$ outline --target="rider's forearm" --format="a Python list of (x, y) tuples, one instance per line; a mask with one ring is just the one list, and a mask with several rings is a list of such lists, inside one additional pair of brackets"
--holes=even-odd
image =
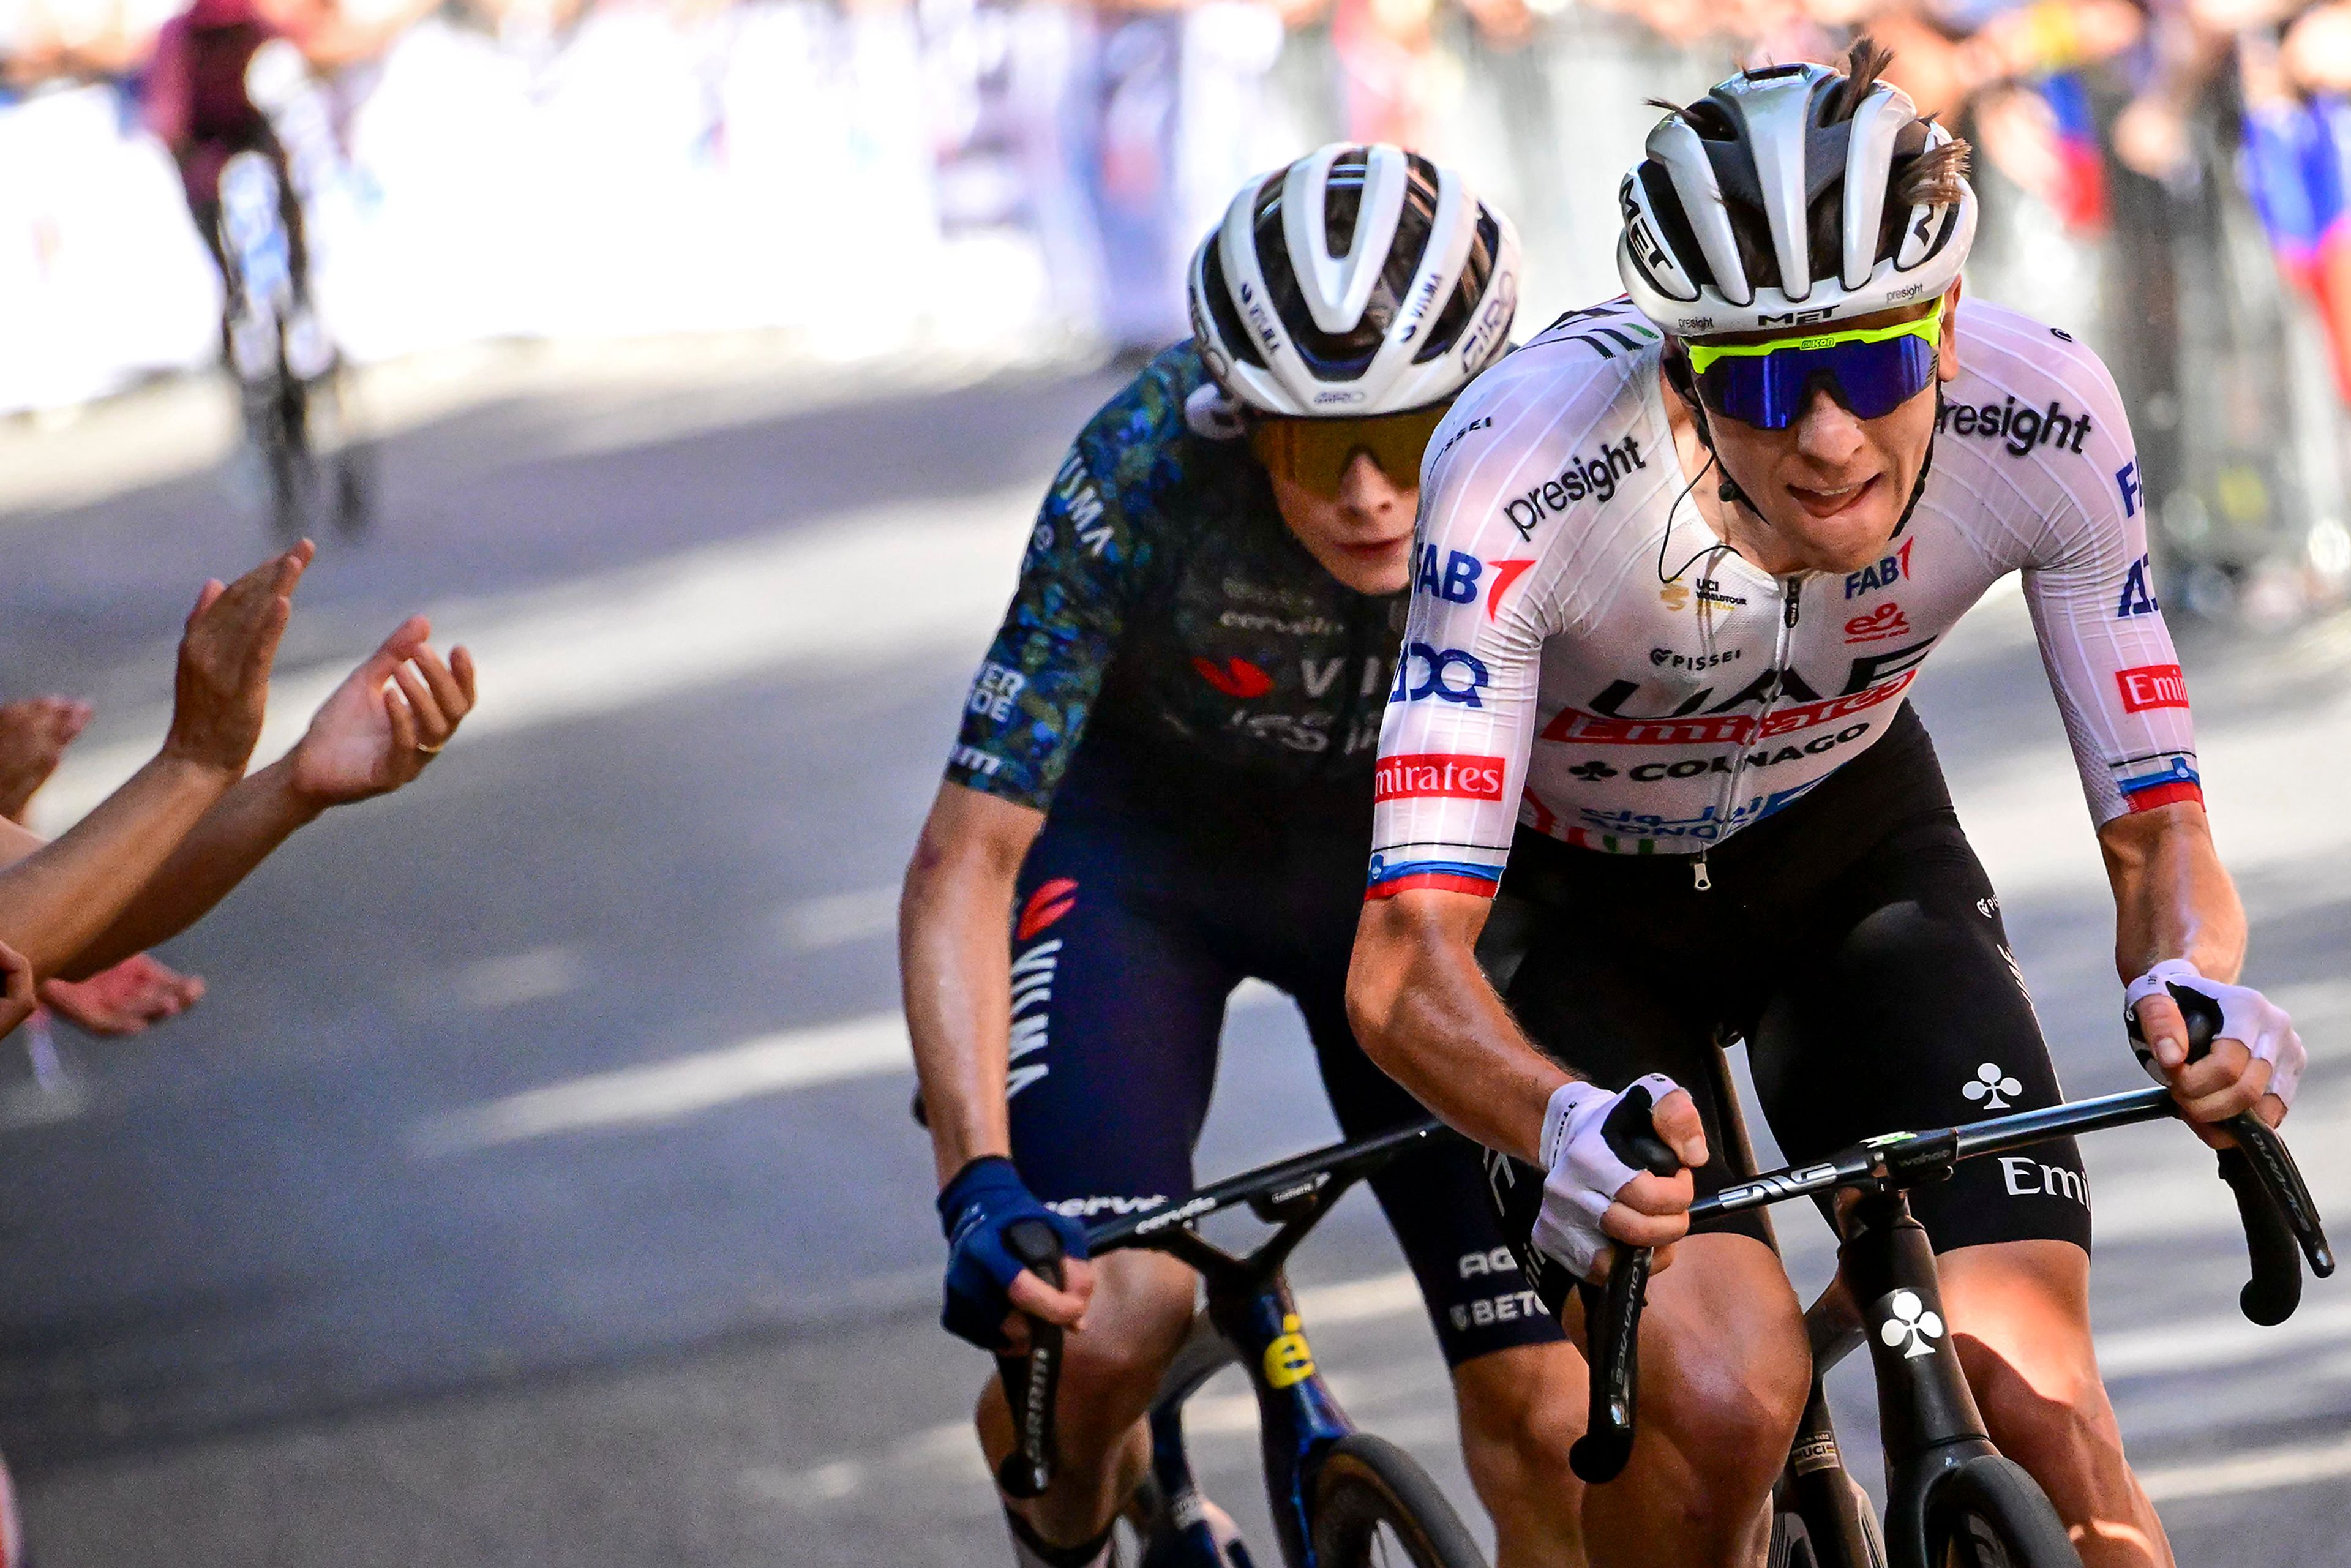
[(1348, 1010), (1359, 1040), (1376, 1063), (1446, 1123), (1486, 1146), (1537, 1164), (1544, 1113), (1552, 1093), (1572, 1077), (1526, 1040), (1476, 961), (1475, 940), (1485, 901), (1463, 894), (1408, 893), (1364, 905), (1348, 983)]
[(59, 966), (58, 976), (70, 980), (86, 978), (182, 932), (200, 919), (296, 831), (316, 818), (323, 808), (298, 796), (291, 786), (291, 766), (281, 760), (242, 779), (204, 813), (113, 921)]
[(942, 844), (927, 827), (907, 872), (902, 896), (899, 938), (904, 1006), (933, 1141), (938, 1180), (943, 1184), (974, 1157), (1010, 1154), (1007, 1093), (1010, 994), (1008, 931), (1019, 863), (960, 845)]
[(2235, 888), (2213, 847), (2203, 807), (2183, 800), (2114, 820), (2099, 830), (2099, 840), (2116, 904), (2116, 966), (2124, 980), (2135, 979), (2161, 960), (2185, 957), (2208, 977), (2234, 982), (2243, 964), (2247, 937), (2246, 918)]
[[(164, 866), (188, 833), (232, 787), (235, 774), (167, 754), (158, 756), (57, 840), (31, 851), (0, 873), (0, 938), (21, 952), (40, 978), (59, 973), (118, 918)], [(24, 831), (9, 827), (11, 843)]]

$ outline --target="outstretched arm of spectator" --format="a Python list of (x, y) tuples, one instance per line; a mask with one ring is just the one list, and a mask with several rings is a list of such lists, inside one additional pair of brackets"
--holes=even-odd
[(53, 773), (66, 750), (88, 723), (92, 712), (89, 704), (52, 695), (0, 705), (0, 816), (21, 822), (32, 797)]
[(54, 974), (108, 928), (163, 866), (190, 829), (219, 803), (242, 774), (260, 731), (272, 662), (290, 611), (290, 594), (314, 552), (307, 541), (256, 568), (231, 586), (207, 582), (188, 619), (180, 650), (172, 724), (159, 755), (57, 841), (44, 845), (13, 824), (0, 824), (1, 860), (15, 859), (0, 874), (0, 941), (20, 952), (37, 977)]
[(90, 976), (184, 929), (199, 919), (292, 833), (329, 808), (395, 790), (418, 778), (475, 705), (475, 667), (469, 652), (459, 646), (445, 662), (429, 645), (430, 623), (421, 615), (405, 622), (320, 706), (302, 740), (286, 757), (241, 782), (207, 812), (116, 919), (73, 955), (57, 971), (70, 980)]

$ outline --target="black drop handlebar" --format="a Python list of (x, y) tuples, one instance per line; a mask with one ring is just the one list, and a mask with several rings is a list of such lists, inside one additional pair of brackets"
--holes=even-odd
[[(1025, 1354), (998, 1354), (998, 1365), (1015, 1429), (1016, 1446), (998, 1468), (997, 1481), (1007, 1496), (1019, 1500), (1035, 1498), (1050, 1483), (1056, 1461), (1055, 1410), (1063, 1343), (1062, 1326), (1031, 1316), (1028, 1320), (1029, 1348)], [(1023, 1264), (1058, 1290), (1063, 1282), (1063, 1250), (1058, 1235), (1042, 1220), (1031, 1218), (1015, 1222), (1004, 1232), (1008, 1247)]]
[[(1940, 1179), (1957, 1161), (2018, 1148), (2057, 1135), (2088, 1132), (2178, 1115), (2178, 1104), (2168, 1088), (2154, 1087), (1924, 1133), (1896, 1134), (1870, 1140), (1813, 1165), (1764, 1173), (1695, 1202), (1689, 1212), (1692, 1222), (1854, 1185), (1904, 1189)], [(2247, 1239), (2251, 1277), (2240, 1294), (2240, 1308), (2250, 1321), (2268, 1327), (2284, 1322), (2300, 1302), (2303, 1260), (2319, 1279), (2332, 1276), (2336, 1265), (2314, 1203), (2288, 1149), (2277, 1133), (2248, 1111), (2222, 1124), (2236, 1143), (2219, 1153), (2219, 1171), (2234, 1196)], [(1652, 1259), (1650, 1249), (1618, 1244), (1613, 1249), (1605, 1286), (1583, 1285), (1591, 1375), (1588, 1432), (1571, 1450), (1571, 1465), (1578, 1478), (1594, 1485), (1614, 1479), (1629, 1458), (1636, 1424), (1637, 1333)], [(2190, 1014), (2191, 1060), (2210, 1039), (2210, 1023)], [(1610, 1140), (1629, 1164), (1641, 1164), (1616, 1137)]]

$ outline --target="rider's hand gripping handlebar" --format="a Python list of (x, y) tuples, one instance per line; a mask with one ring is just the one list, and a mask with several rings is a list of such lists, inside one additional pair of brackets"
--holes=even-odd
[[(1637, 1334), (1653, 1256), (1651, 1249), (1620, 1243), (1612, 1246), (1609, 1273), (1604, 1284), (1578, 1281), (1584, 1310), (1590, 1382), (1588, 1430), (1570, 1449), (1571, 1469), (1578, 1478), (1593, 1485), (1614, 1479), (1629, 1461), (1637, 1415)], [(1647, 1094), (1628, 1095), (1604, 1122), (1603, 1133), (1614, 1153), (1629, 1166), (1668, 1176), (1683, 1168), (1673, 1150), (1655, 1135)]]
[[(1055, 1410), (1063, 1343), (1062, 1327), (1031, 1316), (1028, 1322), (1029, 1348), (1026, 1354), (998, 1354), (998, 1366), (1015, 1428), (1016, 1447), (998, 1468), (997, 1481), (1006, 1495), (1019, 1500), (1039, 1496), (1050, 1484), (1056, 1465)], [(1008, 1226), (1004, 1234), (1007, 1246), (1021, 1262), (1058, 1290), (1063, 1282), (1063, 1248), (1051, 1228), (1039, 1219), (1025, 1219)]]
[[(2219, 1172), (2232, 1192), (2246, 1235), (2252, 1277), (2240, 1294), (2240, 1308), (2250, 1321), (2267, 1327), (2284, 1322), (2299, 1305), (2303, 1281), (2298, 1249), (2317, 1278), (2330, 1277), (2336, 1266), (2314, 1205), (2295, 1163), (2278, 1134), (2249, 1110), (2223, 1123), (2235, 1145), (2219, 1152)], [(2220, 1025), (2220, 1008), (2198, 995), (2175, 993), (2189, 1031), (2188, 1061), (2199, 1061), (2207, 1051)]]

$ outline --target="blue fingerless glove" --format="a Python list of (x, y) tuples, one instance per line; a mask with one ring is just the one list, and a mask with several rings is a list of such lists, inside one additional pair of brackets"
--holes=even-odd
[(1004, 1349), (1003, 1322), (1009, 1310), (1009, 1285), (1026, 1267), (1008, 1249), (1004, 1235), (1011, 1225), (1025, 1218), (1040, 1220), (1056, 1232), (1067, 1258), (1084, 1259), (1087, 1255), (1083, 1225), (1046, 1207), (1029, 1191), (1009, 1158), (990, 1155), (972, 1160), (958, 1171), (938, 1196), (936, 1205), (950, 1249), (946, 1276), (942, 1324), (948, 1332), (987, 1351)]

